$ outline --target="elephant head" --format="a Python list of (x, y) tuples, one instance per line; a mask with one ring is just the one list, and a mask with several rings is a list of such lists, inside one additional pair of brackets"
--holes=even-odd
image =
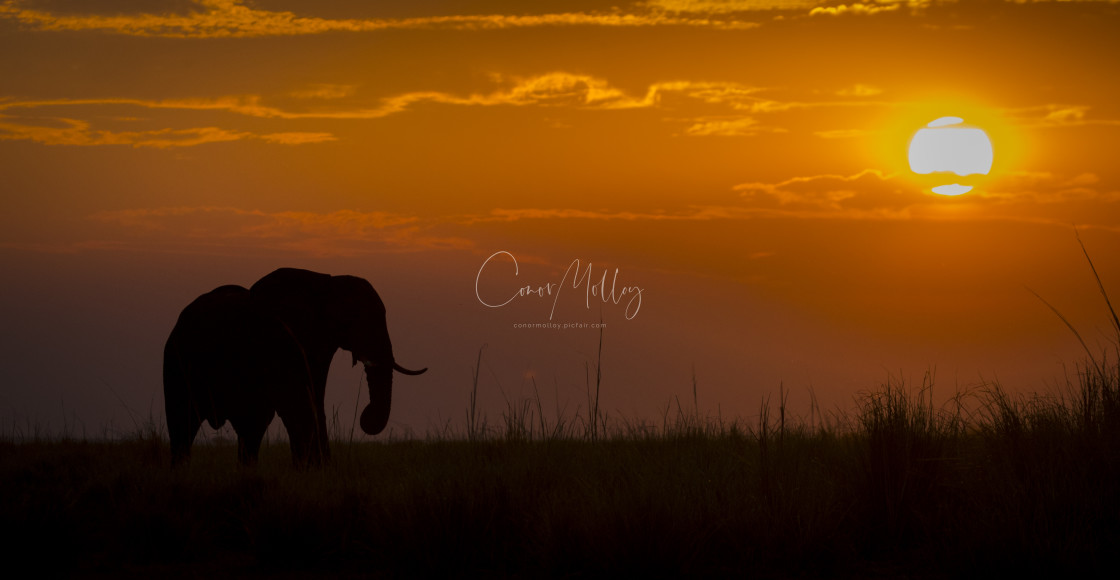
[[(277, 317), (285, 324), (303, 347), (314, 384), (324, 390), (329, 363), (338, 348), (351, 352), (353, 364), (363, 363), (369, 388), (370, 402), (362, 412), (360, 425), (367, 434), (379, 434), (386, 426), (390, 411), (393, 371), (413, 376), (426, 372), (426, 368), (416, 371), (405, 368), (396, 363), (388, 331), (384, 304), (371, 284), (363, 278), (352, 276), (335, 276), (291, 268), (281, 268), (265, 276), (250, 288), (252, 301)], [(320, 389), (315, 399), (322, 405), (323, 394)]]
[(332, 299), (329, 303), (327, 319), (335, 321), (339, 324), (335, 331), (339, 339), (339, 347), (352, 353), (352, 364), (363, 363), (369, 390), (370, 402), (361, 413), (360, 424), (364, 432), (373, 435), (380, 433), (386, 426), (390, 412), (393, 376), (394, 371), (409, 375), (420, 375), (428, 369), (412, 370), (400, 366), (395, 360), (388, 332), (384, 305), (370, 283), (362, 278), (351, 276), (332, 276), (330, 282)]

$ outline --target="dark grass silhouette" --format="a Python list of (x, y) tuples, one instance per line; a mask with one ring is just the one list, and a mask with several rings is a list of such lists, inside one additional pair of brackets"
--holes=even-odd
[(754, 575), (945, 576), (1041, 572), (1089, 574), (1115, 570), (1120, 561), (1120, 480), (1117, 373), (1102, 376), (1086, 366), (1065, 396), (1016, 398), (993, 384), (937, 409), (931, 405), (931, 381), (915, 389), (895, 380), (864, 396), (851, 416), (833, 415), (816, 427), (775, 416), (765, 404), (758, 423), (723, 422), (681, 409), (659, 428), (607, 421), (596, 423), (597, 439), (590, 438), (590, 420), (572, 417), (561, 436), (531, 413), (479, 432), (473, 440), (446, 437), (373, 443), (336, 442), (334, 461), (321, 470), (299, 471), (290, 465), (286, 444), (265, 444), (258, 467), (238, 467), (230, 442), (200, 445), (187, 469), (170, 470), (167, 442), (153, 431), (123, 441), (29, 440), (0, 443), (0, 504), (5, 546), (14, 557), (50, 550), (52, 559), (33, 563), (50, 572), (104, 574), (159, 572), (269, 574), (285, 571), (383, 575), (454, 574), (566, 576), (633, 573), (652, 575), (749, 573)]

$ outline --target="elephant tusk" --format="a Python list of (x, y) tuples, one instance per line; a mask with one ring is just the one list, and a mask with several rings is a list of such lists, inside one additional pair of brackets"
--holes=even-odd
[(393, 365), (394, 370), (403, 374), (413, 376), (422, 374), (428, 370), (426, 367), (422, 369), (418, 370), (413, 370), (407, 369), (394, 362)]
[[(428, 370), (426, 367), (419, 370), (413, 370), (402, 367), (394, 361), (393, 364), (393, 369), (403, 374), (413, 376), (422, 374)], [(378, 363), (368, 360), (362, 359), (361, 361), (366, 369), (371, 369), (377, 367)]]

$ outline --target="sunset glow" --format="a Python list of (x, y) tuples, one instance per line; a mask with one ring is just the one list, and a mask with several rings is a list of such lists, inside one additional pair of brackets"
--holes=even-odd
[[(1076, 225), (1107, 286), (1120, 288), (1120, 170), (1113, 146), (1120, 140), (1120, 53), (1107, 44), (1120, 23), (1116, 2), (685, 1), (436, 3), (270, 0), (0, 0), (0, 255), (5, 267), (0, 337), (8, 352), (0, 372), (10, 416), (53, 424), (118, 425), (159, 406), (161, 348), (184, 305), (224, 283), (247, 286), (281, 265), (365, 277), (384, 299), (392, 343), (414, 365), (431, 369), (396, 393), (388, 429), (421, 433), (451, 417), (460, 422), (481, 352), (480, 397), (497, 414), (508, 397), (540, 390), (556, 408), (586, 406), (587, 371), (602, 354), (604, 406), (626, 417), (656, 418), (696, 381), (701, 412), (749, 416), (781, 384), (806, 405), (810, 386), (822, 407), (849, 405), (854, 394), (897, 373), (911, 378), (935, 366), (946, 392), (997, 377), (1011, 389), (1042, 389), (1083, 354), (1062, 323), (1023, 287), (1030, 287), (1082, 328), (1096, 328), (1099, 312), (1072, 226)], [(349, 418), (361, 376), (347, 361), (332, 373), (326, 399)]]

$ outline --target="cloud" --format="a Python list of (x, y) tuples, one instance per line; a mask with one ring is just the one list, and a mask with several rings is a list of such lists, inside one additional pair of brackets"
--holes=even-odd
[(396, 29), (429, 29), (484, 30), (549, 26), (591, 26), (614, 27), (682, 26), (742, 29), (756, 27), (754, 23), (702, 18), (687, 18), (656, 11), (640, 14), (629, 14), (617, 12), (599, 13), (566, 13), (527, 15), (472, 15), (385, 19), (335, 19), (299, 16), (292, 12), (258, 9), (247, 6), (240, 0), (194, 0), (196, 9), (186, 13), (100, 15), (96, 14), (65, 15), (22, 7), (27, 3), (19, 0), (5, 0), (0, 6), (0, 17), (15, 20), (27, 28), (44, 31), (94, 31), (144, 37), (199, 38), (233, 38), (306, 35), (334, 32), (365, 32)]
[[(871, 220), (948, 219), (1000, 220), (1067, 226), (1072, 220), (1059, 212), (1042, 219), (1036, 216), (1039, 205), (1091, 201), (1120, 202), (1120, 191), (1102, 190), (1102, 179), (1094, 174), (1060, 175), (1044, 172), (1010, 173), (963, 198), (950, 199), (923, 192), (900, 175), (869, 169), (850, 175), (821, 175), (790, 178), (783, 181), (746, 183), (734, 187), (743, 200), (739, 205), (688, 206), (673, 210), (640, 211), (578, 208), (497, 208), (482, 214), (427, 217), (390, 213), (343, 210), (329, 212), (252, 210), (216, 206), (151, 208), (105, 211), (91, 215), (90, 219), (109, 228), (101, 240), (67, 245), (54, 251), (97, 249), (210, 253), (277, 252), (322, 256), (344, 256), (438, 250), (475, 250), (472, 240), (448, 232), (471, 230), (481, 225), (529, 221), (573, 220), (604, 222), (700, 222), (718, 220), (780, 219), (864, 219)], [(942, 202), (973, 208), (965, 213), (944, 214)]]
[(182, 129), (163, 129), (144, 131), (124, 131), (118, 132), (91, 129), (90, 123), (82, 120), (59, 118), (54, 126), (24, 124), (9, 121), (7, 117), (0, 116), (0, 140), (28, 140), (47, 145), (74, 145), (78, 146), (123, 145), (158, 148), (188, 147), (211, 143), (234, 141), (253, 136), (249, 133), (232, 131), (214, 127), (205, 127)]
[[(821, 175), (792, 178), (772, 183), (765, 182), (745, 183), (733, 187), (744, 199), (746, 206), (740, 211), (732, 211), (729, 216), (864, 219), (955, 219), (999, 220), (1064, 225), (1071, 223), (1065, 216), (1084, 215), (1071, 213), (1086, 208), (1085, 202), (1112, 203), (1120, 201), (1120, 190), (1109, 188), (1097, 174), (1060, 175), (1047, 172), (1005, 172), (992, 178), (961, 198), (946, 198), (924, 191), (904, 175), (868, 169), (852, 175)], [(970, 212), (945, 214), (943, 202), (959, 207), (969, 206)], [(1047, 218), (1036, 217), (1042, 204), (1050, 205)], [(1078, 223), (1086, 223), (1083, 216)]]
[[(737, 111), (753, 114), (764, 114), (785, 112), (800, 109), (843, 107), (856, 107), (885, 106), (891, 103), (865, 100), (821, 101), (784, 101), (766, 97), (764, 94), (773, 90), (766, 87), (751, 86), (732, 82), (702, 82), (681, 81), (651, 84), (646, 100), (662, 101), (674, 97), (691, 99), (710, 104), (725, 105)], [(872, 96), (878, 89), (865, 85), (855, 85), (862, 94), (840, 91), (846, 96)], [(858, 90), (854, 88), (847, 91)]]
[(606, 80), (584, 75), (580, 75), (563, 72), (555, 72), (519, 80), (510, 90), (496, 92), (484, 97), (472, 97), (477, 104), (494, 105), (498, 104), (547, 106), (556, 105), (560, 106), (567, 105), (608, 108), (627, 108), (648, 106), (647, 102), (630, 98), (617, 88), (611, 87)]
[(1057, 174), (1050, 172), (1007, 172), (997, 177), (980, 192), (983, 196), (1006, 203), (1054, 204), (1063, 202), (1086, 201), (1115, 202), (1120, 200), (1120, 191), (1109, 191), (1098, 175), (1090, 172), (1081, 173), (1073, 176)]
[[(786, 131), (759, 121), (758, 116), (804, 109), (847, 107), (883, 107), (891, 104), (865, 99), (808, 102), (775, 100), (764, 95), (770, 89), (733, 82), (675, 80), (650, 83), (642, 92), (629, 92), (597, 76), (560, 71), (554, 71), (527, 77), (491, 75), (494, 86), (489, 92), (456, 93), (428, 90), (411, 91), (385, 97), (369, 103), (356, 103), (356, 88), (351, 85), (317, 85), (281, 95), (279, 105), (261, 95), (233, 95), (205, 98), (178, 98), (157, 100), (128, 98), (72, 99), (0, 99), (0, 121), (6, 120), (7, 138), (31, 139), (48, 144), (111, 144), (122, 142), (167, 147), (197, 143), (184, 139), (145, 140), (142, 135), (114, 135), (105, 131), (100, 138), (63, 136), (44, 131), (37, 120), (19, 120), (37, 109), (79, 110), (91, 107), (133, 107), (145, 109), (227, 113), (254, 118), (285, 120), (372, 120), (404, 113), (423, 103), (463, 107), (530, 107), (602, 110), (660, 109), (693, 111), (700, 105), (734, 114), (663, 118), (668, 122), (682, 124), (681, 134), (694, 137), (745, 136)], [(318, 143), (335, 140), (334, 134), (313, 131), (304, 133), (281, 131), (260, 135), (245, 131), (209, 129), (203, 140), (263, 139), (268, 142), (288, 145)], [(861, 97), (877, 94), (878, 89), (863, 84), (839, 91), (845, 95)], [(823, 131), (816, 134), (827, 139), (857, 136), (855, 131)], [(69, 128), (72, 133), (93, 134), (89, 121), (66, 120), (81, 125)], [(85, 116), (102, 121), (107, 115), (92, 116), (86, 111)]]
[[(785, 110), (785, 105), (756, 96), (763, 89), (731, 83), (676, 81), (653, 83), (641, 94), (633, 95), (596, 76), (555, 71), (530, 77), (492, 77), (499, 87), (487, 93), (456, 94), (438, 91), (413, 91), (382, 98), (371, 106), (316, 107), (313, 111), (285, 108), (267, 104), (261, 95), (250, 95), (153, 100), (129, 98), (0, 100), (0, 139), (23, 139), (51, 145), (126, 145), (163, 148), (189, 146), (212, 142), (257, 139), (272, 143), (291, 145), (318, 143), (335, 140), (334, 134), (323, 132), (276, 132), (260, 135), (254, 133), (213, 127), (119, 132), (94, 128), (92, 122), (67, 116), (48, 117), (46, 125), (42, 116), (29, 113), (41, 109), (59, 109), (71, 114), (78, 112), (102, 122), (106, 115), (91, 115), (90, 107), (133, 107), (143, 109), (230, 113), (247, 117), (284, 120), (372, 120), (406, 112), (421, 103), (474, 107), (558, 107), (615, 110), (667, 107), (686, 101), (728, 106), (734, 110), (763, 111)], [(688, 120), (691, 126), (684, 131), (690, 135), (746, 135), (768, 130), (741, 116), (729, 119), (704, 118)], [(328, 101), (353, 95), (354, 87), (347, 85), (320, 85), (294, 93), (302, 100)]]
[[(599, 77), (562, 71), (553, 71), (529, 77), (504, 77), (496, 74), (491, 77), (499, 87), (489, 92), (464, 94), (424, 90), (407, 92), (383, 98), (371, 106), (317, 107), (313, 110), (287, 109), (267, 104), (262, 95), (250, 95), (152, 100), (125, 98), (82, 99), (0, 100), (0, 113), (39, 108), (92, 106), (130, 106), (151, 109), (227, 112), (250, 117), (291, 120), (306, 119), (328, 119), (341, 120), (376, 119), (404, 112), (421, 102), (463, 106), (525, 106), (605, 109), (672, 108), (685, 102), (724, 106), (743, 113), (764, 114), (807, 108), (880, 106), (885, 103), (867, 101), (807, 102), (779, 101), (761, 96), (769, 89), (732, 82), (667, 81), (652, 83), (640, 94), (630, 94)], [(296, 93), (305, 98), (326, 99), (330, 97), (353, 94), (353, 88), (345, 85), (325, 85)], [(735, 122), (741, 127), (747, 123), (740, 115)], [(694, 119), (693, 123), (704, 123), (712, 119)]]
[(822, 205), (791, 204), (787, 206), (753, 203), (749, 205), (728, 205), (692, 206), (676, 211), (654, 211), (640, 212), (562, 208), (538, 208), (494, 209), (489, 214), (460, 217), (457, 221), (464, 225), (494, 222), (514, 222), (524, 220), (575, 220), (636, 222), (640, 221), (659, 222), (690, 222), (724, 220), (742, 220), (776, 218), (813, 219), (909, 219), (915, 216), (908, 209), (872, 208), (848, 208), (841, 211)]
[(259, 135), (249, 132), (224, 129), (216, 127), (197, 127), (181, 129), (168, 128), (139, 131), (115, 131), (92, 128), (91, 123), (83, 120), (67, 118), (39, 118), (27, 120), (0, 115), (0, 140), (27, 140), (46, 145), (91, 146), (125, 146), (164, 149), (187, 147), (249, 139), (259, 139), (273, 144), (294, 145), (318, 143), (335, 140), (333, 134), (318, 132), (297, 132), (275, 133)]
[[(672, 91), (697, 91), (708, 85), (683, 82), (653, 84), (642, 97), (631, 97), (601, 78), (559, 71), (525, 78), (512, 78), (508, 84), (501, 76), (495, 76), (495, 81), (511, 85), (485, 94), (459, 95), (437, 91), (413, 91), (384, 98), (374, 107), (326, 109), (307, 111), (288, 110), (263, 104), (263, 97), (258, 95), (228, 96), (209, 98), (150, 100), (125, 98), (18, 100), (0, 101), (0, 111), (56, 107), (125, 105), (153, 109), (168, 109), (202, 111), (222, 111), (258, 118), (293, 119), (375, 119), (405, 111), (418, 102), (468, 106), (567, 106), (614, 109), (637, 108), (655, 106), (661, 93)], [(697, 98), (712, 98), (695, 92), (689, 96)]]
[(480, 216), (468, 216), (462, 219), (462, 223), (469, 224), (483, 222), (508, 222), (524, 220), (571, 219), (606, 221), (701, 221), (728, 217), (728, 213), (710, 208), (694, 206), (682, 212), (675, 213), (663, 212), (640, 212), (578, 209), (566, 208), (541, 209), (535, 208), (505, 209), (493, 209), (489, 214)]
[(887, 3), (879, 2), (875, 2), (863, 3), (857, 2), (850, 4), (839, 4), (839, 6), (819, 6), (809, 11), (809, 16), (833, 16), (856, 15), (876, 15), (880, 12), (891, 12), (898, 9), (903, 4), (898, 2), (891, 2)]
[(1032, 128), (1042, 128), (1095, 126), (1120, 126), (1120, 120), (1090, 118), (1091, 107), (1086, 105), (1050, 104), (1005, 110), (1005, 113), (1019, 125)]
[[(127, 98), (19, 100), (0, 101), (0, 112), (7, 111), (15, 112), (24, 109), (132, 106), (145, 109), (205, 112), (225, 112), (249, 117), (287, 120), (310, 119), (374, 119), (405, 111), (414, 103), (426, 101), (444, 102), (450, 104), (482, 104), (469, 97), (463, 98), (443, 93), (431, 92), (413, 92), (384, 99), (379, 106), (368, 108), (346, 108), (311, 111), (293, 111), (263, 104), (263, 97), (256, 95), (226, 96), (211, 98), (191, 98), (152, 100)], [(7, 119), (13, 119), (13, 115), (7, 115)]]
[(284, 132), (282, 133), (273, 133), (260, 135), (259, 138), (268, 142), (285, 145), (297, 145), (319, 143), (338, 140), (333, 134), (322, 132)]
[(908, 208), (923, 202), (921, 193), (903, 183), (897, 174), (889, 174), (873, 169), (868, 169), (853, 175), (821, 175), (805, 177), (797, 177), (774, 183), (755, 182), (737, 185), (733, 187), (752, 207), (791, 211), (830, 212), (851, 217), (909, 217)]
[(710, 104), (719, 104), (728, 105), (734, 109), (749, 112), (772, 112), (785, 109), (782, 104), (758, 95), (767, 89), (730, 82), (705, 82), (677, 81), (658, 83), (650, 86), (647, 99), (654, 97), (658, 99), (668, 96), (677, 96)]
[[(509, 84), (508, 88), (500, 89), (484, 94), (457, 95), (438, 91), (421, 91), (406, 93), (387, 98), (377, 108), (348, 112), (296, 114), (260, 109), (262, 113), (278, 116), (301, 118), (316, 117), (369, 117), (383, 116), (407, 110), (412, 104), (422, 102), (474, 106), (562, 106), (593, 109), (626, 109), (660, 107), (667, 98), (686, 98), (712, 104), (729, 104), (736, 108), (752, 108), (752, 104), (765, 101), (753, 95), (764, 89), (732, 83), (678, 81), (660, 82), (649, 85), (643, 94), (635, 96), (611, 85), (607, 80), (589, 75), (558, 71), (554, 71), (530, 77), (512, 77), (507, 79), (498, 74), (492, 77), (498, 84)], [(245, 110), (251, 109), (242, 104)]]
[(316, 84), (301, 90), (290, 92), (290, 96), (300, 99), (337, 99), (352, 96), (356, 91), (357, 87), (353, 85), (335, 84)]
[(685, 129), (685, 134), (689, 136), (753, 136), (765, 132), (785, 132), (785, 129), (764, 127), (760, 126), (757, 121), (751, 118), (742, 117), (742, 118), (723, 119), (699, 121)]
[(936, 2), (929, 0), (882, 0), (833, 5), (823, 0), (649, 0), (634, 4), (631, 11), (620, 10), (534, 14), (478, 14), (431, 16), (406, 18), (328, 18), (299, 15), (293, 12), (262, 9), (247, 5), (244, 0), (188, 0), (192, 8), (184, 12), (99, 14), (95, 13), (61, 13), (35, 9), (28, 0), (1, 0), (0, 18), (17, 22), (25, 29), (40, 31), (88, 31), (132, 36), (200, 39), (314, 35), (336, 32), (372, 32), (388, 30), (496, 30), (547, 27), (601, 27), (624, 28), (669, 26), (738, 30), (758, 28), (761, 24), (741, 20), (742, 15), (770, 11), (808, 11), (809, 16), (868, 15), (896, 11), (905, 4), (915, 13)]
[(643, 212), (577, 209), (573, 208), (538, 208), (494, 209), (489, 214), (458, 217), (458, 223), (469, 225), (491, 222), (514, 222), (524, 220), (562, 220), (678, 222), (725, 220), (739, 220), (765, 218), (809, 218), (818, 219), (851, 218), (899, 219), (913, 217), (907, 210), (891, 210), (886, 208), (852, 209), (841, 212), (829, 207), (817, 205), (801, 205), (779, 206), (775, 204), (753, 204), (749, 205), (729, 205), (691, 206), (675, 211), (647, 211)]
[[(431, 233), (432, 226), (415, 217), (381, 212), (364, 212), (345, 210), (331, 212), (287, 211), (271, 212), (230, 207), (202, 206), (198, 207), (168, 207), (102, 211), (89, 216), (91, 220), (110, 226), (117, 234), (131, 234), (136, 239), (131, 245), (161, 247), (160, 243), (169, 244), (180, 250), (211, 252), (222, 249), (252, 249), (291, 252), (321, 256), (349, 256), (385, 252), (402, 252), (441, 249), (471, 249), (474, 243), (462, 238)], [(117, 247), (128, 247), (129, 241), (116, 242)]]
[[(117, 133), (92, 127), (93, 122), (71, 117), (80, 111), (83, 116), (104, 124), (105, 119), (122, 120), (119, 109), (126, 107), (155, 110), (227, 113), (248, 117), (286, 121), (305, 120), (373, 120), (404, 113), (423, 103), (463, 107), (529, 107), (604, 110), (660, 109), (669, 110), (695, 110), (698, 104), (734, 113), (663, 119), (681, 125), (680, 134), (693, 137), (747, 137), (787, 130), (760, 122), (758, 116), (800, 109), (839, 107), (877, 107), (889, 104), (865, 99), (815, 102), (781, 101), (763, 96), (770, 89), (733, 82), (692, 81), (680, 80), (651, 83), (642, 92), (628, 92), (599, 77), (562, 71), (554, 71), (527, 77), (490, 75), (495, 87), (488, 92), (458, 93), (426, 90), (412, 91), (384, 97), (366, 105), (355, 103), (356, 86), (325, 83), (282, 94), (278, 105), (261, 95), (233, 95), (205, 98), (140, 99), (132, 98), (108, 98), (0, 99), (0, 139), (25, 139), (52, 145), (127, 145), (164, 148), (189, 146), (212, 142), (256, 139), (275, 144), (302, 145), (338, 140), (333, 133), (320, 131), (294, 132), (280, 130), (264, 134), (214, 127)], [(68, 114), (50, 119), (61, 126), (43, 127), (42, 117), (31, 112), (40, 109), (58, 109)], [(864, 84), (840, 91), (847, 95), (871, 96), (879, 90)], [(858, 136), (857, 131), (823, 131), (816, 134), (827, 139)], [(114, 116), (90, 113), (90, 107), (113, 107)]]
[(809, 8), (819, 4), (820, 0), (650, 0), (642, 4), (647, 7), (677, 13), (727, 14), (741, 12), (779, 10), (795, 10)]

